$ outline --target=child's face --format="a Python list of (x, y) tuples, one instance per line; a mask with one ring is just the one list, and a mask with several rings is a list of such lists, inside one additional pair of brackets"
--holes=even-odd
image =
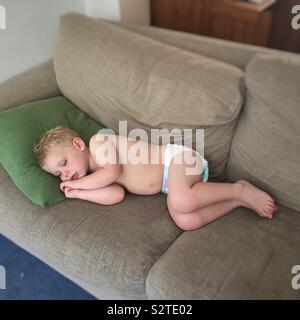
[(73, 138), (73, 145), (63, 146), (56, 146), (51, 149), (47, 158), (45, 162), (44, 170), (54, 175), (60, 177), (61, 181), (66, 181), (80, 178), (84, 176), (88, 173), (89, 167), (89, 156), (83, 141), (79, 138)]

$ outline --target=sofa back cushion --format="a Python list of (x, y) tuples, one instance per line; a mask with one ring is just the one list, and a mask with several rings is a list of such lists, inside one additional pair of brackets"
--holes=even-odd
[(247, 93), (246, 104), (241, 114), (233, 140), (232, 147), (228, 163), (227, 172), (230, 179), (234, 180), (242, 178), (246, 178), (270, 192), (279, 203), (299, 211), (300, 201), (300, 87), (300, 60), (266, 55), (257, 54), (249, 63), (246, 69), (246, 83)]
[(166, 129), (182, 128), (192, 129), (201, 128), (205, 129), (205, 155), (210, 163), (210, 171), (214, 177), (224, 174), (226, 162), (228, 158), (235, 123), (243, 102), (243, 72), (236, 67), (197, 54), (182, 50), (124, 29), (111, 23), (93, 19), (79, 14), (68, 14), (62, 17), (58, 42), (54, 58), (54, 64), (58, 85), (65, 96), (95, 119), (114, 130), (118, 133), (118, 120), (128, 120), (128, 131), (134, 128), (143, 128), (149, 133), (151, 128)]

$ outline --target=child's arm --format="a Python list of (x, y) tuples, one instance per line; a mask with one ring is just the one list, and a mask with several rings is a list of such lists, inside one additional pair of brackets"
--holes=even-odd
[(66, 188), (65, 190), (65, 194), (67, 198), (75, 198), (92, 202), (103, 205), (111, 205), (116, 204), (120, 202), (124, 199), (125, 195), (125, 190), (119, 185), (115, 183), (100, 189), (92, 190), (83, 190)]
[(74, 189), (82, 189), (86, 190), (99, 189), (109, 185), (115, 181), (120, 175), (121, 171), (120, 164), (114, 165), (107, 165), (104, 167), (100, 168), (94, 172), (88, 175), (76, 180), (65, 181), (60, 184), (60, 188), (63, 192), (65, 187), (67, 187)]

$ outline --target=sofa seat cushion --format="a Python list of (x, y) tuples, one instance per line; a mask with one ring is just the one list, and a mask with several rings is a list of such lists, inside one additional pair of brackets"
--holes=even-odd
[(124, 202), (114, 206), (103, 206), (79, 200), (67, 200), (43, 209), (30, 202), (20, 193), (4, 170), (0, 166), (0, 233), (42, 260), (92, 294), (100, 299), (145, 299), (145, 283), (148, 272), (152, 266), (167, 249), (172, 242), (179, 236), (181, 232), (172, 221), (167, 212), (165, 195), (160, 194), (150, 197), (133, 196), (129, 194)]
[[(205, 129), (205, 156), (210, 162), (210, 171), (213, 176), (222, 175), (225, 168), (235, 124), (243, 102), (243, 72), (237, 67), (168, 45), (124, 29), (108, 22), (99, 21), (77, 14), (69, 14), (62, 17), (58, 41), (54, 58), (54, 63), (58, 86), (66, 97), (79, 107), (104, 125), (118, 132), (118, 120), (128, 120), (128, 130), (135, 128), (142, 128), (148, 130), (155, 128), (176, 129), (192, 129), (201, 128)], [(194, 148), (196, 142), (194, 138), (193, 144)]]
[(292, 287), (292, 281), (299, 284), (299, 279), (295, 278), (297, 274), (292, 274), (292, 268), (300, 263), (300, 213), (284, 207), (280, 207), (273, 220), (260, 219), (255, 213), (251, 213), (248, 209), (238, 208), (222, 218), (198, 230), (184, 233), (174, 242), (164, 255), (150, 270), (146, 285), (147, 298), (152, 299), (300, 299), (300, 292)]
[(228, 175), (230, 179), (235, 180), (245, 178), (269, 192), (279, 203), (298, 211), (300, 207), (300, 121), (300, 59), (258, 54), (250, 61), (246, 69), (246, 81), (247, 93), (246, 104), (243, 110), (233, 139), (231, 152), (228, 163)]

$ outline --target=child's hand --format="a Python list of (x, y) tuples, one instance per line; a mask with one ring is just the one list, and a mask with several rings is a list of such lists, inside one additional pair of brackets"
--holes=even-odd
[(69, 188), (74, 189), (74, 186), (72, 182), (74, 181), (70, 180), (69, 181), (65, 181), (60, 183), (60, 190), (63, 192), (65, 192), (65, 188)]
[(67, 187), (65, 187), (64, 192), (66, 197), (69, 198), (78, 198), (79, 193), (80, 189), (74, 189)]

